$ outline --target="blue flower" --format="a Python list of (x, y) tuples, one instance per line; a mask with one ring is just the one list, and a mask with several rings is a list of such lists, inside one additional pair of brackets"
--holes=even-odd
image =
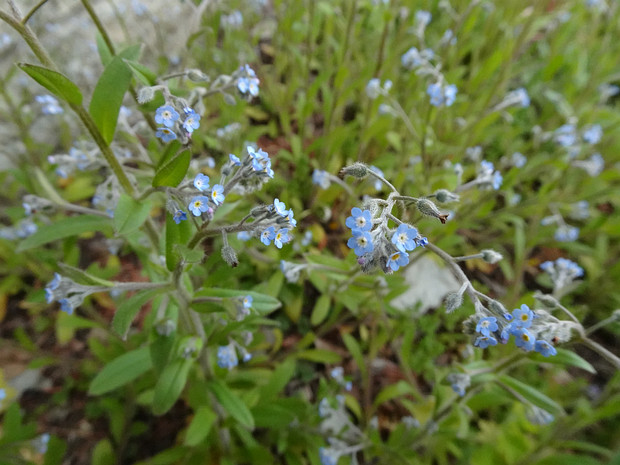
[(59, 300), (60, 306), (61, 306), (61, 310), (65, 312), (70, 315), (74, 313), (74, 308), (71, 301), (66, 298), (64, 298)]
[(490, 346), (494, 346), (498, 343), (496, 339), (494, 337), (490, 336), (479, 336), (474, 343), (474, 346), (484, 349)]
[(259, 92), (259, 80), (256, 76), (254, 70), (250, 66), (246, 64), (240, 68), (242, 76), (238, 78), (237, 85), (238, 90), (243, 94), (247, 94), (248, 93), (252, 96), (257, 96)]
[(394, 252), (389, 258), (387, 262), (387, 266), (393, 271), (397, 271), (401, 267), (406, 266), (409, 262), (409, 255), (405, 252)]
[(224, 202), (225, 198), (224, 193), (223, 195), (224, 189), (225, 188), (221, 185), (217, 184), (213, 186), (211, 193), (211, 197), (215, 205), (219, 205)]
[(63, 108), (59, 104), (58, 100), (53, 97), (49, 95), (40, 95), (35, 97), (35, 100), (39, 103), (43, 105), (41, 109), (43, 114), (48, 115), (54, 115), (63, 113)]
[(554, 138), (557, 143), (564, 147), (569, 147), (574, 145), (577, 141), (577, 135), (575, 126), (571, 124), (565, 124), (555, 130), (554, 134)]
[(221, 368), (230, 370), (238, 365), (238, 360), (236, 352), (232, 345), (225, 346), (219, 346), (217, 352), (217, 365)]
[(535, 344), (535, 351), (539, 352), (541, 354), (545, 357), (553, 356), (557, 355), (557, 351), (554, 346), (549, 343), (546, 341), (542, 340), (538, 340)]
[(454, 84), (446, 85), (436, 82), (428, 85), (427, 89), (427, 93), (429, 96), (431, 105), (439, 107), (443, 105), (447, 106), (451, 106), (454, 102), (456, 97), (457, 92), (457, 88)]
[(273, 203), (275, 210), (277, 214), (283, 217), (285, 217), (288, 215), (288, 211), (286, 207), (285, 203), (276, 198)]
[(319, 456), (321, 465), (337, 465), (339, 459), (342, 453), (333, 448), (329, 448), (319, 447)]
[(429, 242), (427, 238), (428, 237), (424, 237), (418, 236), (416, 239), (416, 243), (418, 246), (425, 247)]
[(261, 233), (260, 239), (261, 241), (264, 245), (270, 245), (271, 241), (274, 240), (276, 234), (275, 231), (275, 227), (271, 226), (267, 228)]
[(191, 199), (188, 208), (194, 216), (199, 216), (208, 210), (208, 197), (204, 196), (196, 196)]
[(415, 241), (418, 235), (417, 229), (408, 225), (403, 223), (396, 230), (393, 234), (391, 241), (399, 251), (404, 252), (411, 251), (415, 249), (417, 245)]
[(163, 142), (169, 142), (176, 139), (177, 135), (173, 131), (169, 129), (164, 127), (159, 127), (161, 128), (158, 128), (155, 135), (163, 140)]
[(598, 143), (601, 139), (603, 134), (601, 126), (598, 124), (594, 124), (587, 127), (584, 131), (582, 135), (583, 139), (588, 143), (593, 145)]
[(420, 10), (416, 11), (415, 16), (416, 23), (418, 23), (425, 26), (429, 24), (432, 18), (432, 14), (430, 12), (423, 10)]
[(251, 234), (247, 231), (241, 231), (237, 233), (237, 238), (242, 241), (247, 241), (251, 239)]
[(323, 189), (327, 189), (330, 185), (330, 179), (329, 175), (326, 171), (315, 169), (312, 175), (312, 180), (313, 184), (319, 185)]
[(271, 161), (268, 154), (260, 148), (256, 152), (251, 146), (247, 146), (247, 150), (252, 160), (252, 166), (255, 171), (262, 172), (268, 172), (271, 167)]
[(209, 189), (210, 178), (202, 173), (198, 173), (195, 178), (193, 183), (194, 185), (199, 191), (204, 192), (204, 191)]
[(239, 158), (235, 155), (233, 154), (229, 154), (229, 159), (231, 163), (235, 166), (240, 166), (241, 162)]
[(295, 228), (297, 225), (297, 221), (294, 217), (294, 213), (292, 209), (289, 209), (286, 218), (287, 216), (288, 221), (292, 228)]
[(527, 159), (522, 153), (518, 152), (514, 152), (511, 157), (511, 163), (512, 163), (514, 167), (519, 168), (523, 167), (526, 163)]
[(555, 232), (554, 237), (557, 241), (564, 242), (572, 242), (578, 239), (579, 233), (579, 228), (571, 226), (565, 224), (559, 226)]
[(189, 108), (185, 108), (184, 110), (186, 117), (182, 125), (185, 130), (189, 133), (191, 133), (200, 126), (200, 122), (201, 116), (194, 111), (193, 109)]
[(159, 107), (156, 111), (155, 120), (157, 124), (162, 124), (168, 128), (172, 128), (179, 117), (179, 113), (170, 105), (166, 105)]
[(501, 332), (500, 337), (501, 342), (505, 344), (509, 339), (510, 335), (514, 335), (519, 328), (515, 323), (516, 322), (511, 322), (503, 328)]
[(183, 210), (177, 209), (174, 214), (173, 217), (173, 219), (177, 225), (181, 223), (181, 221), (187, 220), (187, 214)]
[(347, 246), (353, 250), (357, 256), (361, 256), (371, 252), (374, 250), (374, 246), (372, 242), (372, 237), (368, 231), (356, 230), (352, 231), (353, 236), (348, 241)]
[(54, 278), (50, 281), (46, 287), (50, 289), (51, 290), (56, 290), (58, 287), (61, 281), (62, 277), (59, 273), (55, 272), (54, 274)]
[(525, 304), (522, 304), (520, 308), (513, 310), (512, 314), (514, 318), (514, 323), (517, 327), (522, 328), (528, 328), (531, 326), (534, 315), (533, 311)]
[(366, 231), (370, 231), (372, 227), (371, 214), (370, 210), (366, 210), (362, 211), (359, 207), (354, 207), (351, 211), (352, 215), (346, 219), (345, 224), (349, 229), (353, 230)]
[(480, 319), (476, 327), (476, 332), (488, 337), (492, 334), (491, 333), (498, 330), (497, 319), (494, 317), (486, 317)]
[(528, 330), (524, 327), (519, 327), (514, 333), (515, 339), (515, 343), (518, 347), (522, 348), (527, 351), (533, 350), (535, 345), (535, 339)]
[(248, 295), (243, 298), (243, 307), (247, 309), (251, 308), (253, 303), (253, 297), (250, 295)]
[(492, 183), (493, 189), (498, 190), (501, 186), (503, 182), (503, 178), (500, 172), (496, 170), (493, 174)]
[(290, 237), (288, 234), (288, 229), (285, 228), (283, 229), (278, 230), (274, 237), (273, 241), (277, 248), (282, 248), (282, 245), (290, 241)]

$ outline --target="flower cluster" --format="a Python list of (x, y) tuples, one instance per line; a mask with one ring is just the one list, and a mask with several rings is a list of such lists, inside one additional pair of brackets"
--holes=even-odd
[[(188, 205), (188, 209), (194, 216), (198, 217), (205, 213), (209, 219), (211, 219), (216, 208), (223, 203), (225, 199), (224, 192), (224, 186), (216, 183), (210, 190), (208, 197), (204, 195), (193, 196)], [(209, 182), (210, 182), (209, 177), (201, 173), (198, 173), (195, 178), (193, 184), (195, 188), (202, 192), (208, 191), (210, 187)], [(183, 218), (184, 212), (177, 210), (174, 214), (175, 222), (179, 223)]]
[(491, 187), (495, 190), (497, 190), (502, 186), (503, 178), (500, 172), (494, 169), (493, 163), (488, 161), (484, 160), (480, 162), (476, 180), (478, 185), (484, 187)]
[(478, 336), (473, 344), (477, 347), (484, 348), (497, 345), (498, 340), (504, 344), (508, 342), (510, 336), (514, 336), (515, 344), (526, 351), (534, 350), (546, 357), (556, 355), (556, 349), (545, 337), (549, 337), (550, 340), (557, 336), (553, 333), (555, 329), (552, 319), (559, 324), (563, 323), (542, 311), (535, 313), (524, 303), (520, 308), (514, 310), (511, 314), (505, 313), (502, 317), (509, 323), (501, 325), (495, 316), (486, 316), (478, 319), (475, 331)]
[(557, 228), (554, 234), (555, 241), (563, 242), (571, 242), (576, 241), (579, 236), (580, 229), (577, 227), (566, 224), (563, 218), (560, 214), (556, 213), (556, 214), (550, 216), (544, 217), (541, 221), (541, 225), (545, 226), (555, 224)]
[(256, 75), (255, 71), (247, 64), (242, 66), (241, 66), (234, 76), (237, 78), (236, 84), (238, 90), (241, 94), (251, 98), (257, 96), (259, 92), (259, 84), (260, 82)]
[(420, 235), (415, 227), (402, 223), (395, 229), (390, 229), (387, 224), (387, 207), (378, 218), (373, 219), (371, 211), (354, 207), (351, 211), (351, 216), (347, 218), (345, 223), (352, 233), (352, 237), (348, 240), (347, 245), (359, 257), (358, 261), (364, 270), (368, 271), (377, 266), (387, 273), (395, 271), (409, 263), (409, 253), (417, 247), (426, 245), (429, 241)]
[(249, 362), (252, 358), (252, 354), (244, 347), (238, 344), (235, 340), (227, 345), (218, 347), (217, 354), (217, 365), (221, 368), (230, 370), (237, 366), (239, 362), (238, 355), (240, 355), (243, 362)]
[(427, 88), (427, 93), (429, 96), (431, 105), (438, 107), (443, 106), (451, 106), (456, 99), (457, 89), (456, 85), (452, 84), (448, 84), (440, 80), (429, 84)]
[(576, 263), (568, 259), (562, 258), (558, 258), (557, 260), (544, 262), (539, 266), (543, 270), (550, 276), (553, 283), (554, 291), (556, 291), (565, 288), (569, 285), (576, 279), (584, 275), (584, 270)]
[(97, 287), (81, 285), (68, 278), (64, 277), (55, 272), (53, 280), (48, 283), (45, 289), (46, 300), (48, 304), (56, 301), (61, 305), (61, 310), (71, 315), (77, 307), (81, 305), (87, 296), (102, 289)]
[(157, 124), (161, 125), (156, 132), (156, 137), (162, 139), (162, 141), (167, 142), (177, 139), (179, 133), (182, 135), (184, 140), (189, 138), (195, 129), (199, 128), (201, 116), (188, 106), (184, 106), (181, 110), (183, 117), (181, 120), (180, 114), (171, 104), (167, 104), (160, 107), (156, 110), (155, 120)]
[(43, 114), (48, 115), (53, 115), (62, 114), (64, 110), (59, 104), (58, 100), (50, 95), (39, 95), (35, 97), (35, 101), (41, 105), (41, 110)]
[(342, 387), (347, 391), (352, 391), (352, 382), (349, 380), (345, 380), (344, 375), (344, 369), (339, 366), (333, 368), (330, 372), (330, 376)]
[[(51, 155), (47, 158), (49, 163), (56, 165), (56, 174), (60, 177), (64, 179), (68, 178), (76, 169), (81, 171), (94, 170), (104, 166), (104, 162), (99, 149), (94, 143), (86, 142), (82, 142), (79, 147), (72, 147), (67, 154), (59, 154)], [(126, 152), (122, 151), (117, 148), (113, 147), (116, 157), (122, 159), (126, 157)]]
[(381, 95), (386, 96), (389, 92), (392, 86), (392, 81), (388, 80), (384, 81), (382, 85), (380, 79), (376, 78), (372, 78), (367, 84), (365, 89), (367, 96), (371, 99), (375, 99)]

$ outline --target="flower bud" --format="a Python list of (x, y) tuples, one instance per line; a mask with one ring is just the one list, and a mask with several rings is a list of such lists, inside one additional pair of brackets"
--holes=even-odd
[(499, 302), (495, 300), (491, 300), (489, 303), (489, 308), (494, 314), (502, 316), (508, 313), (505, 307)]
[(417, 202), (417, 207), (419, 211), (423, 214), (427, 216), (431, 216), (437, 218), (445, 225), (448, 215), (449, 214), (442, 214), (438, 209), (434, 203), (428, 199), (419, 199)]
[(439, 203), (443, 203), (456, 202), (460, 199), (459, 195), (453, 193), (445, 189), (440, 189), (435, 192), (435, 197)]
[(352, 165), (350, 165), (341, 169), (339, 173), (339, 178), (343, 178), (348, 175), (356, 178), (361, 179), (365, 178), (368, 174), (369, 170), (365, 164), (361, 163), (355, 163)]
[(238, 266), (238, 259), (235, 250), (229, 245), (225, 245), (222, 249), (221, 253), (224, 260), (229, 266), (233, 267), (233, 268)]
[(190, 80), (194, 82), (206, 82), (210, 81), (210, 78), (206, 74), (201, 71), (197, 69), (192, 69), (188, 70), (187, 75)]
[(155, 92), (153, 88), (151, 87), (144, 87), (140, 89), (138, 93), (137, 100), (139, 104), (144, 104), (151, 101), (154, 97)]
[(445, 297), (444, 302), (446, 309), (446, 313), (451, 313), (455, 310), (461, 307), (463, 302), (463, 298), (462, 293), (458, 292), (451, 292)]
[(556, 298), (551, 295), (547, 294), (544, 294), (538, 291), (534, 294), (534, 298), (542, 304), (542, 305), (551, 310), (557, 308), (559, 304)]
[(503, 259), (503, 256), (499, 253), (493, 250), (489, 249), (486, 249), (481, 251), (482, 256), (483, 260), (487, 262), (487, 263), (494, 264), (498, 262)]

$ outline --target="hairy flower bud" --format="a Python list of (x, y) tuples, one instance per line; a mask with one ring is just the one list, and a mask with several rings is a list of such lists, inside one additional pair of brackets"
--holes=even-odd
[(434, 203), (428, 199), (419, 199), (417, 202), (417, 207), (419, 211), (423, 214), (427, 216), (431, 216), (437, 218), (445, 225), (448, 215), (449, 214), (442, 214), (438, 209)]
[(361, 163), (355, 163), (341, 169), (339, 173), (339, 178), (343, 178), (348, 175), (356, 178), (361, 179), (365, 178), (368, 174), (369, 170), (365, 164)]
[(453, 193), (445, 189), (439, 189), (434, 193), (435, 197), (439, 203), (443, 203), (456, 202), (460, 199), (459, 195)]
[(557, 308), (559, 304), (556, 298), (551, 295), (547, 294), (544, 294), (538, 291), (534, 294), (534, 298), (542, 304), (546, 308), (551, 310)]
[(450, 313), (459, 308), (460, 308), (463, 302), (463, 298), (462, 293), (458, 292), (451, 292), (445, 297), (444, 302), (446, 309), (446, 313)]
[(221, 253), (224, 260), (229, 266), (233, 267), (233, 268), (238, 266), (238, 259), (235, 250), (229, 245), (225, 245), (222, 249)]
[(196, 69), (192, 69), (188, 70), (187, 75), (190, 80), (194, 82), (206, 82), (210, 81), (210, 80), (209, 76), (208, 76), (200, 70)]
[(481, 251), (482, 256), (483, 260), (487, 262), (487, 263), (494, 264), (498, 262), (503, 259), (503, 256), (499, 253), (493, 250), (489, 249), (486, 249)]
[(140, 89), (138, 93), (137, 100), (139, 104), (144, 104), (151, 101), (154, 97), (155, 93), (154, 89), (151, 87), (144, 87)]

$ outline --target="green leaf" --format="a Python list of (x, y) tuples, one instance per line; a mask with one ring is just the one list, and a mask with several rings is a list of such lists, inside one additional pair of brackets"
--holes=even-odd
[(328, 315), (330, 309), (331, 301), (331, 297), (327, 294), (322, 294), (317, 300), (311, 315), (311, 325), (316, 326), (323, 322)]
[(63, 276), (67, 277), (78, 283), (88, 285), (102, 286), (113, 287), (114, 283), (110, 281), (100, 278), (89, 273), (85, 271), (63, 263), (58, 263)]
[(174, 360), (165, 367), (155, 387), (153, 402), (153, 413), (156, 415), (161, 415), (167, 412), (175, 403), (181, 394), (185, 386), (190, 369), (194, 363), (194, 359), (183, 358)]
[(128, 299), (122, 301), (115, 313), (112, 322), (112, 326), (116, 333), (119, 334), (125, 341), (131, 324), (143, 305), (150, 300), (157, 294), (164, 290), (156, 289), (152, 289), (139, 292)]
[(142, 49), (142, 43), (136, 43), (138, 44), (131, 45), (125, 48), (118, 53), (118, 57), (122, 58), (126, 60), (136, 61), (140, 58)]
[(547, 411), (555, 416), (564, 415), (565, 413), (561, 406), (541, 392), (531, 386), (526, 384), (511, 377), (503, 374), (498, 377), (501, 382), (518, 393), (524, 398), (533, 404)]
[[(253, 291), (213, 288), (208, 289), (204, 289), (196, 293), (194, 297), (203, 297), (242, 298), (249, 295), (253, 297), (252, 308), (262, 315), (267, 314), (281, 307), (281, 303), (273, 297)], [(192, 304), (192, 307), (198, 311), (205, 311), (205, 304)]]
[(47, 452), (45, 453), (45, 457), (43, 465), (56, 465), (62, 463), (67, 447), (67, 445), (65, 441), (55, 436), (51, 436), (48, 443)]
[(373, 403), (374, 407), (376, 407), (388, 401), (401, 396), (413, 394), (414, 396), (418, 392), (408, 383), (402, 380), (394, 384), (390, 385), (385, 388), (378, 394)]
[(17, 66), (25, 72), (37, 82), (59, 98), (71, 104), (77, 105), (81, 105), (83, 97), (78, 87), (64, 75), (50, 69), (40, 66), (24, 63), (18, 63)]
[(146, 220), (150, 212), (150, 204), (145, 202), (139, 202), (125, 194), (122, 194), (119, 199), (114, 215), (113, 221), (115, 229), (118, 234), (128, 234), (138, 229)]
[(208, 383), (208, 387), (213, 393), (223, 408), (238, 422), (242, 425), (250, 429), (254, 429), (254, 420), (250, 411), (243, 401), (224, 384), (219, 380), (214, 380)]
[(91, 383), (88, 391), (90, 395), (101, 395), (124, 385), (134, 380), (151, 369), (152, 364), (148, 345), (143, 347), (130, 351), (116, 358), (106, 365), (97, 375)]
[(121, 57), (118, 56), (113, 58), (104, 70), (96, 85), (89, 107), (89, 112), (107, 144), (110, 144), (113, 139), (118, 119), (119, 112), (125, 94), (128, 89), (131, 82), (132, 73)]
[(294, 359), (288, 357), (288, 359), (276, 367), (276, 368), (271, 375), (268, 382), (260, 388), (261, 400), (264, 401), (276, 397), (278, 393), (280, 393), (288, 383), (295, 373), (296, 364)]
[(205, 440), (209, 433), (217, 417), (217, 416), (209, 406), (200, 406), (197, 410), (187, 430), (185, 438), (184, 444), (190, 446), (197, 446)]
[(102, 35), (98, 31), (96, 34), (96, 43), (99, 55), (102, 63), (105, 68), (109, 64), (113, 57), (111, 52), (109, 48)]
[(27, 250), (61, 239), (77, 235), (85, 232), (98, 231), (108, 229), (110, 224), (110, 219), (104, 217), (92, 215), (82, 215), (65, 218), (52, 224), (41, 226), (36, 233), (23, 240), (17, 248), (17, 252), (21, 252)]
[(191, 225), (188, 220), (182, 221), (178, 224), (176, 224), (171, 213), (167, 212), (166, 217), (165, 246), (166, 265), (169, 271), (173, 271), (183, 256), (180, 251), (178, 245), (187, 243), (191, 233)]
[(565, 366), (569, 365), (577, 367), (594, 374), (596, 373), (595, 368), (587, 361), (575, 353), (566, 349), (558, 348), (556, 356), (545, 357), (538, 353), (533, 353), (530, 357), (531, 360), (541, 363), (547, 363)]
[(557, 453), (557, 452), (534, 463), (531, 465), (599, 465), (603, 462), (590, 456), (569, 454), (567, 453)]
[(125, 59), (125, 63), (129, 66), (135, 77), (146, 86), (151, 86), (156, 85), (157, 75), (148, 68), (141, 64), (136, 61)]
[(253, 408), (251, 412), (257, 427), (275, 429), (283, 429), (288, 428), (295, 418), (295, 412), (292, 411), (278, 404), (270, 403), (271, 404), (258, 405)]
[(341, 363), (341, 356), (334, 352), (326, 349), (308, 349), (295, 353), (296, 357), (310, 361), (318, 363), (323, 363), (327, 364), (334, 363)]
[(103, 439), (97, 443), (93, 450), (91, 461), (91, 465), (114, 465), (116, 462), (116, 458), (111, 444), (108, 439)]
[(367, 370), (361, 348), (358, 342), (351, 335), (347, 333), (342, 334), (343, 341), (348, 350), (353, 357), (363, 378), (365, 378)]
[(186, 150), (165, 164), (158, 170), (153, 179), (152, 184), (153, 187), (167, 186), (174, 187), (178, 186), (183, 180), (190, 165), (191, 155), (189, 150)]

